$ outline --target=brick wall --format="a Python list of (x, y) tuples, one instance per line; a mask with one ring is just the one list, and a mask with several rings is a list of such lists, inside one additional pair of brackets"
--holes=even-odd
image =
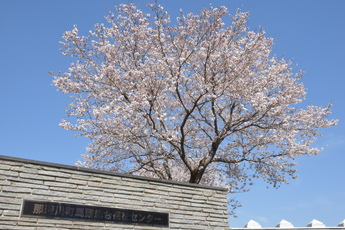
[[(191, 229), (228, 229), (227, 194), (226, 189), (142, 177), (126, 175), (96, 170), (16, 158), (4, 156), (0, 156), (0, 229), (143, 229)], [(160, 227), (113, 223), (98, 222), (21, 216), (21, 210), (24, 200), (43, 201), (114, 208), (138, 210), (143, 211), (169, 213), (169, 227)]]

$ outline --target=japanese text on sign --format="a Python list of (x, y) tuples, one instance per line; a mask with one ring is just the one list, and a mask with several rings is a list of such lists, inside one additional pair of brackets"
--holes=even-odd
[(169, 214), (157, 212), (141, 211), (126, 209), (110, 208), (93, 206), (81, 205), (62, 203), (51, 202), (33, 201), (24, 200), (22, 214), (24, 216), (31, 216), (47, 218), (65, 219), (76, 220), (80, 220), (100, 222), (106, 222), (128, 224), (143, 225), (160, 226), (169, 227)]

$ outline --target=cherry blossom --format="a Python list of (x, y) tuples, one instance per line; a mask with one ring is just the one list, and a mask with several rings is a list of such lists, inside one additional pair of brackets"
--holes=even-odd
[(52, 73), (55, 78), (54, 84), (62, 93), (70, 95), (72, 100), (67, 112), (68, 120), (63, 120), (60, 127), (77, 132), (81, 136), (89, 137), (91, 142), (84, 157), (86, 162), (77, 162), (82, 166), (165, 179), (225, 187), (231, 192), (246, 190), (253, 180), (260, 177), (275, 187), (296, 176), (294, 167), (297, 156), (314, 155), (323, 150), (312, 145), (320, 134), (320, 129), (336, 125), (337, 120), (329, 120), (331, 104), (324, 108), (316, 106), (300, 107), (306, 96), (306, 89), (301, 81), (302, 73), (294, 69), (291, 62), (272, 55), (273, 39), (265, 36), (265, 30), (251, 31), (246, 25), (249, 13), (237, 11), (236, 15), (230, 15), (233, 24), (226, 26), (222, 19), (229, 14), (226, 7), (206, 8), (198, 14), (181, 14), (176, 21), (172, 21), (168, 13), (159, 4), (149, 4), (152, 13), (145, 13), (132, 4), (121, 4), (115, 14), (109, 13), (106, 24), (96, 24), (94, 29), (85, 36), (80, 36), (77, 26), (63, 34), (63, 54), (73, 57), (74, 61), (66, 72)]

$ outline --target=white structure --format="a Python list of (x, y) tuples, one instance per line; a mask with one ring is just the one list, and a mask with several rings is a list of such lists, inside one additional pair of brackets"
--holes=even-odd
[(291, 223), (283, 219), (274, 227), (270, 227), (266, 228), (267, 227), (262, 227), (259, 223), (253, 220), (251, 220), (243, 227), (245, 228), (232, 228), (230, 229), (237, 230), (260, 229), (261, 230), (278, 230), (284, 228), (282, 229), (288, 230), (286, 229), (293, 230), (310, 230), (313, 228), (317, 228), (317, 230), (345, 230), (345, 219), (339, 223), (336, 227), (328, 227), (323, 223), (320, 221), (314, 219), (305, 227), (296, 227)]
[(345, 220), (343, 220), (343, 221), (339, 223), (338, 227), (345, 227)]
[(283, 219), (284, 220), (282, 220), (275, 226), (278, 228), (294, 228), (293, 224), (292, 224), (289, 222)]
[(313, 219), (307, 226), (307, 227), (320, 228), (326, 227), (325, 224), (315, 219)]
[(253, 220), (250, 220), (245, 226), (245, 228), (254, 229), (262, 228), (260, 224), (257, 222)]

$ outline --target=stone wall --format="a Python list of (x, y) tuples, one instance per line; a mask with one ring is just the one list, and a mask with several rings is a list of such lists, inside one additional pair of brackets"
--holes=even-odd
[[(144, 230), (149, 229), (228, 229), (227, 194), (226, 189), (177, 182), (127, 175), (63, 165), (16, 158), (4, 156), (0, 156), (0, 229), (140, 229)], [(24, 200), (74, 204), (143, 211), (169, 213), (169, 227), (161, 227), (105, 222), (83, 221), (75, 219), (59, 219), (42, 217), (22, 216), (22, 208)]]

